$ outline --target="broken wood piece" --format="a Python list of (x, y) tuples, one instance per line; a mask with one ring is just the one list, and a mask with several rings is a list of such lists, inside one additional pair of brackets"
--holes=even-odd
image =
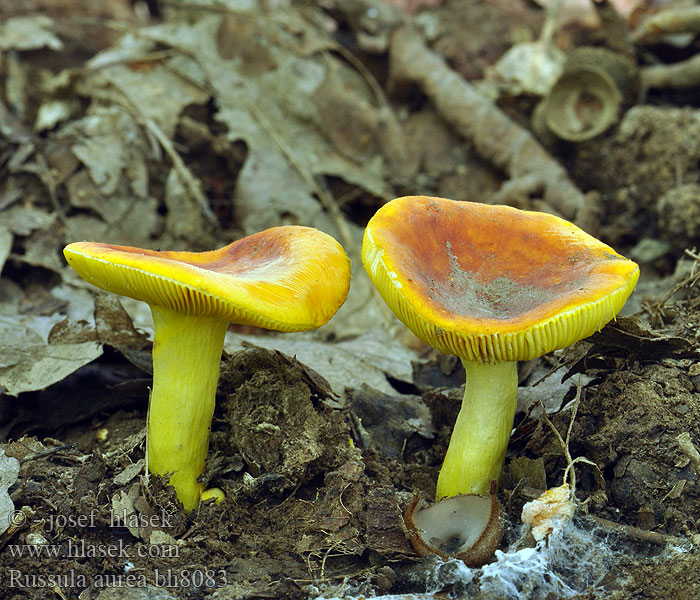
[(488, 202), (504, 203), (511, 190), (534, 192), (541, 192), (546, 203), (566, 218), (574, 221), (584, 203), (584, 195), (571, 181), (563, 167), (553, 159), (528, 131), (514, 122), (496, 106), (447, 65), (444, 58), (427, 47), (420, 33), (408, 25), (401, 27), (392, 35), (390, 49), (392, 81), (412, 81), (419, 85), (445, 119), (450, 123), (461, 136), (473, 142), (476, 151), (491, 162), (496, 167), (505, 171), (511, 178)]
[(632, 34), (633, 41), (638, 44), (651, 44), (659, 42), (664, 36), (682, 33), (687, 33), (691, 34), (700, 32), (700, 6), (677, 6), (668, 8), (646, 18)]
[(689, 89), (700, 85), (700, 55), (695, 55), (687, 59), (670, 64), (662, 64), (647, 66), (641, 69), (640, 74), (643, 89), (655, 89), (659, 88), (682, 89)]
[(699, 477), (700, 477), (700, 453), (694, 445), (688, 432), (684, 432), (676, 437), (676, 441), (683, 452), (688, 458)]

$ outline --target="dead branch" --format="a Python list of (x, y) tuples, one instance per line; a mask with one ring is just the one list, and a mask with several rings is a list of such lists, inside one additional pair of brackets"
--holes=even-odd
[(633, 40), (638, 44), (651, 44), (657, 42), (666, 35), (680, 33), (695, 33), (700, 32), (700, 6), (679, 6), (669, 8), (646, 18), (636, 30), (632, 34)]
[(660, 88), (685, 89), (693, 88), (700, 85), (700, 53), (688, 59), (671, 64), (652, 65), (642, 68), (640, 72), (643, 89)]
[(690, 288), (696, 284), (700, 279), (700, 269), (696, 269), (696, 267), (700, 267), (700, 257), (693, 251), (686, 249), (684, 253), (695, 260), (691, 267), (691, 274), (685, 278), (668, 291), (653, 307), (653, 314), (662, 314), (662, 310), (667, 301), (676, 293), (685, 287)]
[(688, 539), (647, 530), (641, 528), (612, 521), (599, 517), (590, 514), (588, 518), (598, 525), (604, 528), (629, 537), (633, 539), (661, 546), (671, 545), (680, 546), (688, 544)]
[(461, 136), (473, 142), (475, 148), (482, 156), (507, 173), (512, 178), (489, 201), (503, 202), (505, 197), (513, 190), (543, 193), (545, 202), (571, 221), (575, 219), (584, 202), (584, 196), (570, 180), (562, 166), (553, 159), (528, 131), (512, 121), (496, 106), (447, 65), (443, 57), (429, 49), (418, 32), (407, 24), (399, 28), (392, 36), (390, 49), (392, 81), (411, 81), (417, 83), (432, 101), (445, 119), (452, 125)]

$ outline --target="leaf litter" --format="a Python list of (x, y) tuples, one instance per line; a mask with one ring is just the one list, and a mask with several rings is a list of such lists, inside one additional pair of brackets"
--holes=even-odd
[[(332, 0), (314, 5), (246, 1), (161, 3), (162, 17), (140, 13), (115, 0), (96, 13), (75, 2), (78, 13), (40, 4), (36, 15), (9, 9), (0, 29), (0, 68), (4, 77), (0, 107), (0, 431), (6, 441), (0, 463), (2, 587), (18, 597), (45, 598), (47, 586), (62, 598), (294, 598), (439, 593), (487, 598), (512, 595), (627, 598), (633, 592), (662, 599), (679, 589), (696, 593), (699, 491), (695, 456), (700, 443), (697, 263), (695, 230), (667, 211), (695, 215), (697, 107), (670, 94), (656, 106), (638, 101), (604, 137), (572, 147), (541, 146), (528, 125), (529, 112), (548, 86), (533, 78), (558, 66), (562, 52), (610, 29), (610, 13), (600, 6), (598, 25), (567, 25), (545, 40), (540, 29), (550, 16), (529, 3), (496, 3), (485, 14), (475, 1), (393, 3), (374, 0)], [(461, 397), (459, 367), (409, 337), (377, 298), (358, 259), (363, 226), (376, 208), (394, 196), (418, 193), (487, 201), (564, 214), (642, 264), (643, 276), (625, 317), (567, 351), (521, 367), (521, 403), (500, 493), (511, 526), (496, 562), (483, 572), (415, 557), (403, 534), (401, 512), (416, 488), (431, 495)], [(60, 251), (67, 242), (86, 239), (153, 248), (206, 250), (267, 227), (288, 223), (316, 226), (340, 239), (353, 260), (353, 285), (347, 303), (329, 324), (312, 334), (282, 336), (235, 326), (228, 334), (205, 481), (224, 490), (225, 501), (186, 515), (161, 479), (145, 473), (144, 441), (152, 331), (147, 308), (95, 292), (64, 265)], [(588, 573), (571, 573), (569, 550), (548, 554), (522, 538), (518, 523), (522, 506), (559, 482), (567, 462), (540, 408), (560, 431), (567, 431), (576, 385), (584, 389), (571, 431), (570, 453), (596, 463), (578, 462), (579, 519), (562, 535), (567, 548), (587, 546)], [(476, 12), (481, 15), (479, 36), (455, 25)], [(518, 55), (537, 40), (554, 44), (550, 52)], [(492, 53), (515, 49), (501, 63)], [(506, 78), (494, 94), (493, 74)], [(483, 65), (487, 81), (474, 81)]]

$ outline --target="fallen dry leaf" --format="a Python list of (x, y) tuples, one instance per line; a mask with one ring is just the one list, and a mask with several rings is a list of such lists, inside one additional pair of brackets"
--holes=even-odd
[(35, 15), (19, 16), (8, 19), (0, 25), (0, 50), (35, 50), (43, 48), (48, 48), (52, 50), (59, 50), (63, 49), (63, 44), (53, 31), (54, 21), (48, 16), (37, 14)]
[(12, 519), (14, 511), (14, 504), (8, 492), (8, 488), (16, 482), (20, 469), (20, 462), (15, 458), (6, 456), (4, 449), (0, 449), (0, 534), (4, 533), (12, 523)]

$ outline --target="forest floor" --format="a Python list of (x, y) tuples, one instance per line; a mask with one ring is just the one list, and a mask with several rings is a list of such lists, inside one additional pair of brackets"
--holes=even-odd
[[(325, 0), (321, 2), (209, 0), (144, 2), (71, 0), (8, 0), (0, 9), (0, 375), (0, 513), (8, 522), (0, 534), (0, 599), (108, 599), (389, 598), (700, 598), (700, 146), (700, 114), (692, 61), (700, 45), (679, 14), (668, 32), (646, 35), (642, 24), (658, 10), (654, 2), (604, 2), (580, 16), (568, 2), (559, 14), (527, 0)], [(641, 265), (640, 283), (617, 320), (569, 348), (519, 365), (519, 405), (499, 490), (507, 528), (495, 561), (480, 570), (416, 554), (405, 536), (402, 512), (417, 490), (431, 498), (463, 393), (464, 372), (458, 361), (440, 355), (409, 334), (375, 294), (358, 255), (364, 226), (376, 210), (391, 198), (413, 193), (501, 204), (562, 215)], [(85, 239), (150, 248), (200, 250), (218, 248), (254, 231), (289, 223), (318, 227), (340, 240), (354, 264), (349, 299), (329, 324), (312, 333), (281, 335), (243, 326), (229, 328), (223, 361), (204, 483), (223, 489), (225, 499), (187, 514), (162, 479), (143, 470), (152, 327), (146, 305), (95, 291), (63, 262), (63, 245)], [(611, 125), (590, 140), (563, 141), (538, 123), (535, 110), (575, 47), (600, 46), (625, 57), (633, 72)], [(576, 515), (544, 544), (527, 543), (521, 521), (522, 505), (561, 483), (568, 457), (576, 462)], [(662, 69), (689, 60), (682, 78)], [(594, 113), (603, 101), (594, 96), (581, 111)]]

